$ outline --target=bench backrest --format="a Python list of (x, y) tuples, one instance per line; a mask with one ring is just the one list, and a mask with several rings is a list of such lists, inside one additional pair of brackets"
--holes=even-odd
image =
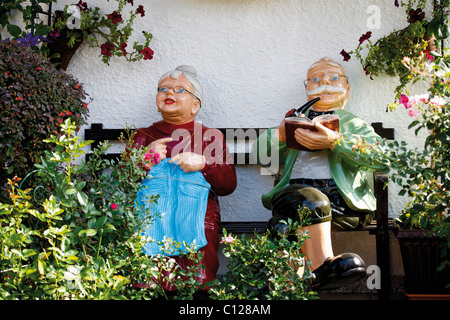
[[(268, 128), (218, 128), (225, 136), (227, 138), (231, 138), (234, 140), (227, 139), (227, 144), (231, 142), (235, 145), (239, 143), (245, 144), (239, 149), (244, 149), (240, 151), (232, 149), (230, 151), (234, 159), (234, 164), (250, 164), (250, 154), (252, 138), (256, 138)], [(111, 141), (119, 140), (120, 135), (126, 133), (126, 129), (104, 129), (102, 123), (93, 123), (89, 129), (85, 129), (85, 140), (91, 140), (95, 141), (91, 145), (91, 150), (95, 149), (101, 142), (106, 140)], [(372, 124), (372, 126), (378, 135), (379, 135), (383, 138), (390, 139), (394, 139), (394, 128), (383, 128), (383, 123), (377, 122)], [(104, 156), (111, 159), (116, 158), (121, 154), (117, 153), (110, 153)], [(86, 154), (86, 160), (89, 158), (89, 154)]]

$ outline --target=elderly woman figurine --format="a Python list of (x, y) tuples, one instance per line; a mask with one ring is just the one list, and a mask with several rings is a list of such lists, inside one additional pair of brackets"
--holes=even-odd
[[(197, 79), (197, 72), (193, 67), (183, 65), (165, 74), (159, 79), (156, 101), (158, 111), (162, 116), (162, 120), (155, 122), (149, 127), (138, 129), (134, 138), (134, 147), (148, 147), (150, 151), (146, 156), (144, 167), (149, 173), (142, 184), (147, 186), (148, 192), (159, 195), (156, 207), (152, 203), (152, 211), (160, 215), (147, 231), (154, 242), (145, 248), (148, 255), (159, 254), (157, 241), (171, 238), (177, 242), (197, 245), (202, 255), (201, 263), (205, 268), (198, 267), (199, 276), (196, 280), (203, 284), (215, 279), (219, 264), (217, 255), (219, 244), (220, 214), (218, 197), (229, 195), (235, 190), (237, 182), (235, 168), (230, 159), (223, 134), (218, 129), (210, 129), (193, 120), (202, 105), (203, 94), (201, 85)], [(194, 263), (191, 259), (173, 252), (177, 265), (184, 269)], [(163, 286), (166, 291), (173, 291), (177, 288), (172, 283), (164, 282)]]

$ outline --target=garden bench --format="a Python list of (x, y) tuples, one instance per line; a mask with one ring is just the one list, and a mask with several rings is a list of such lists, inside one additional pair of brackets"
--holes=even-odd
[[(377, 209), (373, 221), (367, 226), (357, 231), (367, 231), (376, 237), (376, 254), (377, 264), (380, 269), (381, 277), (381, 288), (378, 292), (379, 300), (389, 299), (391, 289), (390, 253), (389, 230), (395, 229), (395, 225), (392, 219), (388, 218), (388, 191), (385, 185), (388, 179), (386, 174), (376, 172), (374, 175), (374, 190), (377, 201)], [(95, 149), (104, 140), (112, 141), (118, 140), (121, 134), (126, 133), (126, 129), (104, 129), (102, 123), (92, 123), (91, 128), (85, 129), (85, 140), (93, 140), (91, 146), (91, 150)], [(244, 234), (262, 233), (266, 231), (267, 221), (228, 221), (221, 223), (221, 229), (225, 228), (228, 233), (239, 234)], [(234, 136), (235, 143), (240, 142), (244, 142), (245, 146), (245, 152), (231, 152), (235, 163), (238, 165), (245, 165), (252, 164), (250, 157), (251, 146), (249, 144), (249, 137), (244, 135)], [(381, 138), (394, 139), (394, 129), (390, 128), (383, 128), (382, 123), (376, 122), (371, 125)], [(225, 136), (228, 130), (238, 130), (245, 133), (250, 128), (218, 128)], [(107, 159), (114, 159), (119, 157), (120, 153), (109, 153), (103, 156)], [(265, 128), (251, 128), (252, 132), (256, 132), (258, 136), (267, 129)], [(89, 159), (90, 154), (86, 153), (86, 160)]]

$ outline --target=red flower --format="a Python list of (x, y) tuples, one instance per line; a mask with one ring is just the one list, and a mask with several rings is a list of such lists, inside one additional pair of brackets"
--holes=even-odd
[(430, 54), (430, 51), (425, 51), (423, 52), (427, 55), (425, 56), (431, 61), (429, 62), (433, 62), (434, 58), (433, 55)]
[(68, 116), (72, 115), (72, 112), (70, 111), (64, 111), (59, 113), (61, 114), (59, 115), (64, 116)]
[(110, 51), (114, 49), (114, 46), (107, 42), (101, 45), (101, 54), (104, 55), (111, 56), (111, 52)]
[(108, 19), (112, 20), (113, 25), (114, 24), (118, 24), (117, 23), (122, 21), (122, 17), (121, 15), (116, 12), (118, 11), (114, 11), (113, 13), (108, 15)]
[(86, 11), (88, 10), (87, 4), (86, 2), (82, 2), (82, 0), (80, 0), (78, 4), (76, 5), (81, 9), (79, 10)]
[(409, 19), (408, 20), (410, 24), (417, 22), (415, 21), (419, 21), (419, 22), (423, 20), (425, 16), (425, 14), (419, 7), (417, 10), (411, 9), (408, 14), (409, 15)]
[(361, 36), (359, 40), (359, 41), (360, 46), (363, 42), (367, 40), (371, 37), (372, 33), (373, 32), (369, 31), (368, 32)]
[(349, 61), (351, 57), (349, 53), (344, 50), (343, 50), (339, 53), (344, 57), (343, 61)]
[(116, 203), (112, 203), (114, 204), (111, 204), (111, 208), (114, 210), (116, 210), (118, 207)]
[(143, 60), (151, 60), (153, 57), (154, 51), (149, 47), (148, 47), (141, 51), (141, 54), (145, 55), (144, 56)]
[(127, 3), (131, 3), (132, 7), (134, 5), (133, 1), (135, 0), (127, 0)]
[(136, 14), (141, 14), (141, 17), (144, 17), (145, 15), (144, 7), (141, 5), (140, 4), (136, 10)]
[(125, 42), (121, 44), (120, 50), (123, 52), (124, 56), (128, 55), (127, 54), (127, 52), (125, 48), (127, 47), (127, 43)]

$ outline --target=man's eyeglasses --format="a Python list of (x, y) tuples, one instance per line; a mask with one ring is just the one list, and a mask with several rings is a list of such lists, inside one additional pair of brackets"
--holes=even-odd
[(305, 87), (310, 88), (318, 87), (322, 81), (326, 78), (330, 84), (334, 86), (348, 82), (347, 81), (347, 76), (333, 73), (334, 74), (326, 74), (319, 76), (314, 77), (306, 80), (304, 82)]
[(164, 86), (162, 87), (158, 87), (158, 93), (166, 93), (170, 90), (173, 90), (174, 94), (183, 94), (187, 93), (192, 95), (194, 97), (200, 101), (200, 99), (193, 93), (186, 89), (182, 87), (170, 87)]

